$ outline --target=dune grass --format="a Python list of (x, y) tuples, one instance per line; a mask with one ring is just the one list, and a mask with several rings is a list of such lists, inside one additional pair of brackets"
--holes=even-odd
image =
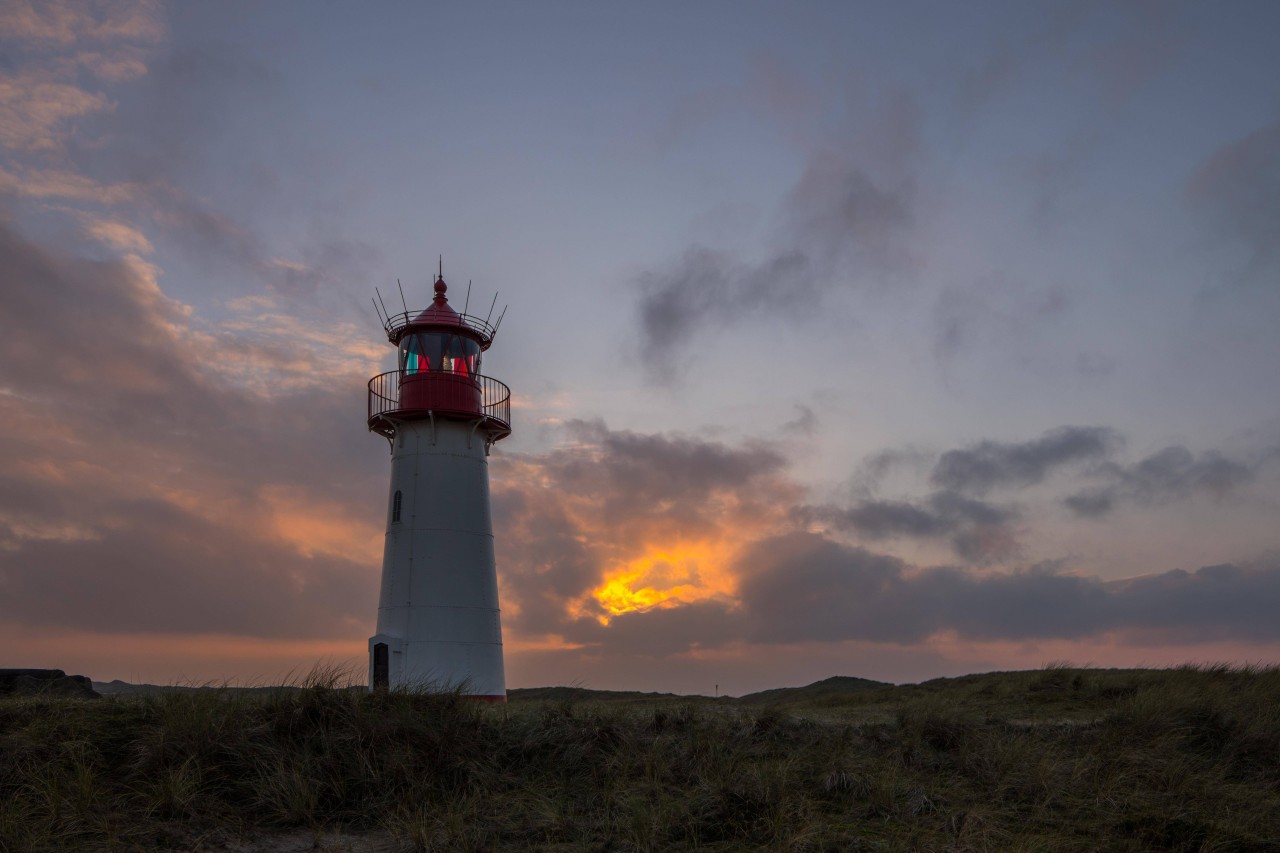
[(338, 830), (404, 850), (654, 851), (659, 850), (1165, 850), (1280, 851), (1280, 668), (1185, 667), (1166, 670), (1106, 671), (1058, 665), (1039, 671), (995, 674), (813, 696), (761, 705), (725, 700), (673, 699), (668, 702), (523, 701), (494, 707), (453, 694), (368, 693), (323, 676), (293, 689), (252, 693), (215, 690), (82, 701), (37, 698), (0, 700), (0, 850), (218, 850), (241, 839), (299, 830)]

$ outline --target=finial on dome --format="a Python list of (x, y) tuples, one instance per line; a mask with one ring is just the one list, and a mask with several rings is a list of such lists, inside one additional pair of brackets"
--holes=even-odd
[(447, 286), (443, 279), (443, 266), (442, 253), (438, 257), (438, 273), (434, 288), (436, 294), (434, 301), (438, 303), (442, 303), (447, 301), (445, 294), (447, 290)]

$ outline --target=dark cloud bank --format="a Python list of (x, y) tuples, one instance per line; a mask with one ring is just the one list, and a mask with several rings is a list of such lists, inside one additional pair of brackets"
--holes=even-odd
[(993, 641), (1076, 640), (1117, 633), (1136, 643), (1192, 643), (1220, 640), (1267, 642), (1280, 641), (1280, 623), (1273, 617), (1280, 600), (1280, 563), (1209, 566), (1190, 572), (1179, 569), (1123, 581), (1108, 582), (1041, 569), (980, 576), (956, 568), (917, 570), (897, 559), (809, 533), (790, 533), (757, 542), (737, 565), (743, 576), (737, 603), (713, 601), (616, 617), (607, 627), (588, 619), (566, 626), (565, 637), (578, 642), (665, 655), (693, 648), (712, 648), (738, 640), (757, 644), (863, 641), (911, 645), (939, 634), (952, 634), (962, 640)]
[(1133, 580), (1111, 583), (1042, 570), (980, 576), (949, 568), (913, 572), (898, 560), (808, 534), (789, 534), (757, 544), (743, 560), (742, 605), (748, 639), (764, 642), (859, 639), (911, 644), (939, 632), (954, 632), (961, 637), (980, 640), (1075, 639), (1115, 631), (1155, 631), (1182, 640), (1227, 639), (1280, 640), (1280, 625), (1273, 617), (1275, 604), (1280, 603), (1280, 564), (1250, 567), (1228, 565), (1207, 567), (1191, 573), (1176, 570)]

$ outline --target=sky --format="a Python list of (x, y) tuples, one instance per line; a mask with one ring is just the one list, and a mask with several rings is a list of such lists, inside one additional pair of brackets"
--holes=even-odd
[(483, 369), (513, 389), (513, 431), (489, 459), (508, 687), (555, 685), (733, 695), (844, 674), (900, 682), (1061, 662), (1113, 666), (1280, 662), (1280, 11), (1275, 2), (327, 3), (0, 2), (0, 665), (60, 668), (102, 680), (263, 683), (303, 674), (320, 662), (361, 668), (375, 623), (390, 462), (386, 443), (364, 424), (367, 379), (395, 365), (371, 297), (426, 306), (440, 255), (453, 306), (508, 311)]

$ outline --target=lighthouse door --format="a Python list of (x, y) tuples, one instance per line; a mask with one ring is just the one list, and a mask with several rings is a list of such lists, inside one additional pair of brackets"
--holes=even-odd
[(373, 650), (373, 689), (387, 689), (389, 685), (389, 662), (388, 645), (384, 643), (375, 643)]

